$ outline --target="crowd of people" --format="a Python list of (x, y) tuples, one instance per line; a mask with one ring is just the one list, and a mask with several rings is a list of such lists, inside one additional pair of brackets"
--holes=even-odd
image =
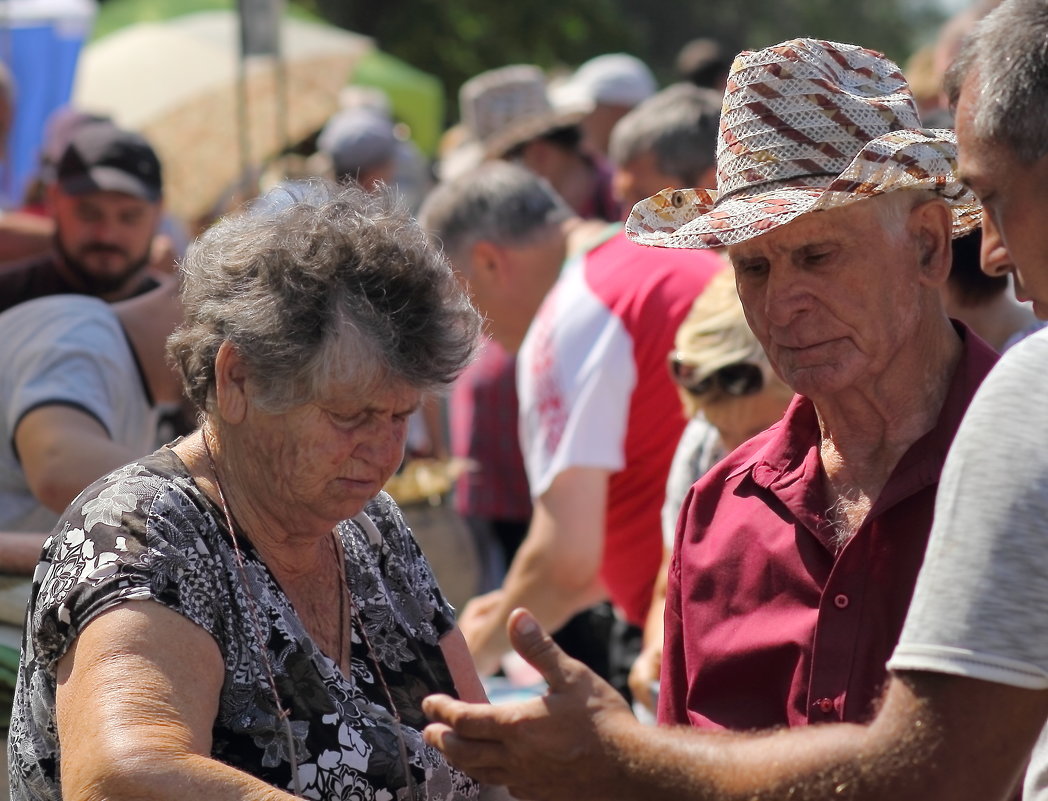
[[(24, 593), (25, 607), (2, 622), (0, 672), (12, 801), (70, 798), (679, 799), (1048, 799), (1048, 652), (1041, 617), (1048, 594), (1044, 380), (1048, 296), (1042, 172), (1048, 171), (1048, 11), (1043, 0), (985, 0), (945, 27), (939, 48), (904, 68), (864, 45), (799, 38), (729, 57), (711, 40), (694, 40), (679, 54), (680, 81), (660, 89), (647, 65), (627, 53), (599, 56), (558, 81), (526, 63), (485, 71), (460, 87), (460, 117), (424, 180), (388, 106), (372, 93), (348, 93), (299, 169), (196, 231), (164, 212), (163, 165), (144, 138), (86, 110), (64, 110), (49, 128), (37, 187), (41, 205), (1, 219), (0, 298), (0, 591)], [(430, 498), (466, 533), (469, 559), (390, 483), (413, 460), (433, 460), (453, 478)], [(498, 675), (527, 697), (495, 700)], [(930, 91), (927, 64), (947, 70)]]

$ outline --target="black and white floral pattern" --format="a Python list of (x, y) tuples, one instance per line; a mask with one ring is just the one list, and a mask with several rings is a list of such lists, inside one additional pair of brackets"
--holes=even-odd
[[(290, 792), (294, 790), (289, 749), (293, 748), (304, 798), (396, 801), (409, 798), (410, 783), (416, 785), (422, 798), (445, 801), (477, 797), (477, 785), (421, 741), (421, 699), (431, 692), (453, 692), (453, 682), (437, 641), (453, 627), (453, 615), (392, 499), (381, 493), (359, 516), (338, 526), (346, 555), (346, 575), (356, 615), (351, 630), (351, 676), (347, 677), (316, 646), (268, 569), (242, 536), (245, 566), (241, 573), (220, 511), (196, 486), (175, 454), (165, 448), (96, 482), (76, 499), (55, 529), (36, 573), (9, 740), (12, 801), (62, 798), (57, 768), (59, 756), (54, 704), (56, 664), (82, 629), (100, 613), (124, 601), (151, 599), (174, 610), (207, 630), (219, 645), (227, 673), (213, 730), (213, 756)], [(281, 704), (290, 711), (290, 739), (277, 714), (262, 655), (263, 647), (271, 664)], [(384, 677), (403, 724), (395, 721), (380, 679)], [(262, 619), (263, 632), (251, 621), (253, 607)], [(398, 727), (407, 752), (407, 767), (402, 758)]]

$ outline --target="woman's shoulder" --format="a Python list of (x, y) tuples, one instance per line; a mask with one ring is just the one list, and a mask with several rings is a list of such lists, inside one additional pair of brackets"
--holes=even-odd
[(393, 608), (404, 627), (414, 636), (434, 642), (451, 627), (454, 616), (438, 585), (428, 562), (414, 538), (396, 502), (384, 491), (367, 504), (362, 512), (343, 525), (347, 552), (347, 574), (363, 608), (376, 604)]
[(125, 536), (145, 535), (155, 521), (189, 517), (201, 517), (204, 513), (203, 496), (190, 477), (178, 457), (168, 448), (164, 447), (147, 456), (125, 465), (96, 480), (77, 496), (64, 513), (55, 529), (56, 533), (72, 530), (82, 531), (86, 537), (111, 527), (117, 529)]
[(218, 629), (220, 613), (222, 546), (216, 539), (217, 526), (180, 461), (167, 448), (119, 468), (90, 485), (70, 505), (45, 546), (44, 556), (37, 568), (30, 607), (32, 625), (38, 647), (51, 660), (58, 658), (83, 627), (105, 610), (125, 601), (150, 599), (175, 610), (212, 632)]

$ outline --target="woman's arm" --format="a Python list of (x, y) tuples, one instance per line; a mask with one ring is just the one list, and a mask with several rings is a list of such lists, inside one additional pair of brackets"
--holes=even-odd
[(461, 630), (456, 626), (453, 630), (447, 633), (440, 641), (440, 645), (454, 682), (455, 688), (461, 700), (477, 703), (486, 703), (488, 699), (482, 682), (478, 675), (472, 658)]
[(61, 753), (63, 799), (141, 799), (181, 801), (190, 798), (291, 801), (294, 797), (210, 757), (212, 727), (216, 716), (224, 674), (223, 661), (216, 643), (205, 630), (173, 611), (151, 601), (133, 601), (107, 611), (87, 625), (59, 663), (56, 711)]

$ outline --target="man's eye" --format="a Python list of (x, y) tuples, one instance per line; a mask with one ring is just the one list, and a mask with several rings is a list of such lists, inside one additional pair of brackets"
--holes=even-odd
[(336, 426), (343, 428), (350, 428), (359, 425), (362, 421), (362, 415), (342, 415), (334, 413), (329, 413), (329, 417)]
[(755, 261), (751, 262), (745, 262), (735, 265), (735, 270), (737, 275), (749, 277), (758, 277), (767, 272), (767, 262), (761, 261)]

